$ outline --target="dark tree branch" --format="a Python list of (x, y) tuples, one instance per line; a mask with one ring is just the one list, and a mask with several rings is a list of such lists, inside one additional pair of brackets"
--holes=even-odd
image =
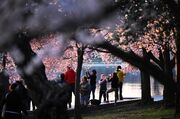
[(154, 56), (150, 50), (148, 53), (149, 58), (152, 60), (163, 69), (162, 66), (163, 68), (161, 61)]
[(172, 80), (170, 79), (164, 80), (166, 77), (166, 73), (165, 75), (164, 71), (154, 64), (145, 60), (145, 59), (131, 52), (126, 52), (121, 49), (116, 47), (112, 45), (108, 42), (105, 41), (105, 42), (98, 44), (95, 46), (103, 48), (107, 50), (113, 54), (114, 55), (129, 63), (134, 66), (140, 69), (141, 70), (146, 71), (151, 75), (157, 80), (161, 83), (169, 87), (169, 89), (174, 90), (172, 91), (176, 91), (176, 83)]
[(96, 51), (106, 53), (111, 53), (109, 51), (98, 48), (94, 47), (89, 47), (87, 48), (93, 50), (91, 51)]

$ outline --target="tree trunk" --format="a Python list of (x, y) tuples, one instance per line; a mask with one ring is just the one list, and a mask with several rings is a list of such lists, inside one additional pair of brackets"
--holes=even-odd
[[(180, 117), (180, 34), (179, 34), (176, 42), (177, 50), (176, 57), (177, 55), (177, 62), (176, 60), (177, 65), (176, 63), (177, 67), (176, 65), (177, 71), (176, 70), (177, 73), (177, 78), (176, 76), (177, 83), (176, 98), (176, 117)], [(180, 28), (179, 31), (178, 33), (180, 33)]]
[[(142, 93), (141, 91), (142, 97), (142, 99), (141, 100), (143, 104), (147, 104), (152, 103), (153, 99), (152, 101), (151, 95), (150, 80), (150, 74), (148, 72), (144, 71), (141, 70), (141, 89)], [(150, 60), (148, 56), (147, 57), (147, 53), (145, 49), (143, 47), (142, 51), (143, 49), (143, 58), (150, 62)]]
[[(169, 47), (167, 43), (164, 47), (163, 58), (164, 56), (163, 60), (164, 58), (164, 71), (167, 77), (169, 77), (169, 79), (173, 80), (173, 76), (172, 69), (170, 65), (171, 64), (170, 61)], [(175, 104), (175, 92), (171, 90), (165, 85), (164, 88), (163, 95), (164, 103), (165, 107), (173, 107)], [(168, 80), (166, 79), (165, 79), (163, 80)]]
[(80, 87), (81, 73), (82, 66), (83, 62), (84, 49), (82, 48), (78, 48), (77, 52), (78, 54), (78, 59), (77, 72), (76, 70), (77, 74), (76, 80), (75, 91), (75, 113), (74, 111), (75, 115), (74, 113), (74, 119), (82, 119), (81, 115), (81, 111), (80, 108), (81, 110), (80, 105), (80, 96), (79, 91)]
[[(43, 97), (44, 94), (47, 93), (48, 87), (47, 78), (45, 72), (45, 67), (43, 63), (41, 61), (37, 56), (36, 53), (33, 52), (29, 43), (26, 39), (26, 36), (23, 34), (18, 34), (16, 37), (16, 49), (13, 49), (13, 51), (10, 51), (10, 54), (14, 61), (16, 65), (16, 67), (19, 71), (19, 73), (22, 78), (25, 82), (28, 88), (33, 96), (34, 101), (37, 107), (39, 104), (41, 104)], [(37, 63), (39, 64), (35, 64), (35, 59), (40, 61)], [(15, 50), (16, 52), (17, 50), (18, 54), (14, 53)]]
[(3, 54), (3, 62), (2, 60), (3, 69), (7, 68), (6, 67), (6, 64), (7, 54), (5, 51)]
[(175, 88), (176, 88), (176, 110), (175, 115), (178, 117), (180, 117), (180, 14), (179, 16), (180, 11), (179, 10), (180, 6), (179, 2), (178, 2), (171, 0), (172, 1), (168, 0), (165, 0), (163, 1), (166, 5), (167, 3), (168, 8), (169, 8), (171, 13), (174, 18), (176, 26), (177, 35), (176, 42), (177, 51), (176, 54), (176, 64), (177, 62), (176, 66), (177, 70), (176, 69), (177, 75), (176, 80), (178, 81), (176, 82), (177, 84)]
[[(18, 34), (16, 37), (16, 43), (15, 41), (16, 49), (11, 50), (10, 53), (19, 71), (20, 76), (24, 79), (27, 86), (28, 87), (31, 94), (33, 100), (38, 109), (37, 110), (33, 118), (36, 119), (68, 119), (67, 108), (67, 103), (69, 94), (68, 93), (68, 88), (65, 86), (62, 87), (55, 83), (48, 81), (45, 72), (45, 67), (40, 59), (37, 60), (38, 57), (32, 50), (28, 40), (27, 39), (26, 35), (22, 34)], [(14, 55), (14, 51), (17, 51)]]

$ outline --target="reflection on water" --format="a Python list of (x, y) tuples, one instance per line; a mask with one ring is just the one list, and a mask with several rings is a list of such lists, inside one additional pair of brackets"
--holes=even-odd
[[(139, 83), (131, 83), (125, 82), (123, 86), (123, 96), (126, 97), (141, 97), (141, 84)], [(163, 93), (163, 86), (156, 81), (155, 82), (152, 78), (151, 80), (151, 95), (152, 97), (161, 95), (162, 97)]]
[[(141, 97), (141, 84), (140, 80), (134, 80), (133, 78), (134, 82), (133, 83), (131, 79), (127, 79), (129, 80), (125, 80), (123, 87), (123, 95), (126, 97)], [(163, 94), (163, 85), (162, 85), (155, 80), (151, 77), (150, 86), (151, 84), (151, 95), (152, 97), (157, 96), (162, 96)]]
[(123, 97), (141, 97), (141, 85), (136, 83), (132, 84), (133, 83), (124, 83), (123, 88)]

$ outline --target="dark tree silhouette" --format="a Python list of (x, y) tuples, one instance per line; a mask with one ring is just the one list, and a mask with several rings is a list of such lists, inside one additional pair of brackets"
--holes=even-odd
[[(65, 104), (68, 96), (67, 97), (66, 87), (60, 87), (48, 81), (45, 74), (45, 68), (41, 60), (38, 65), (29, 65), (33, 60), (37, 56), (32, 50), (28, 42), (34, 38), (37, 38), (46, 34), (59, 32), (71, 35), (74, 31), (75, 32), (78, 28), (86, 26), (91, 27), (99, 23), (104, 19), (109, 18), (117, 10), (125, 10), (126, 5), (134, 4), (134, 2), (124, 0), (117, 2), (112, 1), (108, 2), (107, 1), (103, 1), (100, 12), (92, 13), (77, 17), (72, 16), (72, 17), (65, 14), (60, 14), (58, 10), (53, 7), (52, 13), (46, 14), (47, 10), (44, 8), (50, 7), (49, 1), (43, 0), (36, 0), (28, 1), (20, 0), (16, 1), (8, 0), (2, 0), (0, 3), (0, 13), (1, 19), (0, 24), (0, 41), (4, 41), (0, 45), (0, 51), (11, 51), (15, 47), (20, 51), (23, 57), (20, 61), (16, 59), (19, 56), (14, 56), (12, 52), (11, 56), (12, 56), (21, 76), (25, 81), (32, 94), (38, 108), (36, 119), (61, 119), (68, 118)], [(163, 6), (162, 2), (164, 2), (169, 10), (170, 10), (170, 14), (175, 21), (175, 25), (177, 34), (176, 43), (177, 50), (176, 54), (177, 58), (177, 83), (169, 77), (167, 73), (164, 73), (159, 67), (137, 55), (131, 51), (127, 52), (110, 44), (111, 43), (105, 42), (97, 43), (96, 46), (106, 49), (114, 55), (119, 57), (142, 70), (147, 72), (173, 92), (176, 92), (176, 115), (179, 116), (180, 114), (180, 63), (180, 14), (179, 16), (180, 8), (180, 2), (176, 0), (162, 0), (157, 4)], [(53, 17), (60, 21), (52, 21), (51, 17)], [(150, 8), (154, 8), (154, 4), (149, 4)], [(146, 21), (141, 21), (146, 24)], [(162, 80), (166, 78), (168, 80)], [(43, 116), (39, 115), (43, 113)], [(49, 24), (50, 26), (46, 25)], [(164, 75), (157, 75), (162, 74)]]

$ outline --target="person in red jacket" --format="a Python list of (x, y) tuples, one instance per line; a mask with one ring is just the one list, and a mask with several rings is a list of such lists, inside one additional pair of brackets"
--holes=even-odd
[(76, 94), (75, 93), (75, 84), (76, 72), (69, 66), (67, 66), (67, 71), (65, 73), (65, 80), (70, 87), (70, 92), (69, 90), (70, 95), (69, 104), (69, 108), (71, 108), (72, 97), (72, 93)]

